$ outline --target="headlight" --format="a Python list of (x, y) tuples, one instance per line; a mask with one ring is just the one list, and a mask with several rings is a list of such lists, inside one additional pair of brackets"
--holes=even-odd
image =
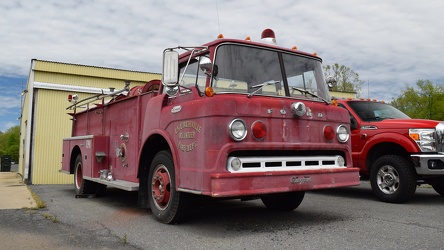
[(233, 170), (237, 171), (241, 168), (242, 164), (239, 158), (234, 158), (231, 162), (231, 166)]
[(422, 152), (436, 152), (436, 134), (435, 129), (409, 129), (409, 136), (415, 141)]
[(350, 136), (347, 127), (343, 125), (339, 125), (336, 131), (337, 138), (339, 142), (343, 143), (347, 142)]
[(336, 164), (341, 167), (344, 167), (345, 165), (345, 160), (342, 156), (338, 156), (337, 161), (336, 159)]
[(231, 138), (236, 141), (240, 141), (244, 139), (246, 137), (247, 133), (246, 125), (244, 121), (240, 119), (233, 119), (228, 126), (228, 132)]

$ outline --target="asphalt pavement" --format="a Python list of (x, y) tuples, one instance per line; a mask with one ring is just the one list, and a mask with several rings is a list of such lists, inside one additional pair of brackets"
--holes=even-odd
[[(256, 250), (281, 249), (443, 249), (444, 221), (442, 214), (444, 199), (431, 188), (419, 188), (411, 202), (403, 204), (382, 203), (373, 196), (369, 182), (362, 181), (360, 186), (307, 192), (301, 206), (294, 211), (287, 213), (273, 212), (266, 209), (260, 200), (245, 201), (231, 200), (206, 201), (193, 207), (186, 221), (178, 225), (166, 225), (156, 221), (150, 211), (137, 208), (137, 192), (127, 192), (109, 187), (105, 196), (90, 198), (76, 198), (73, 185), (31, 185), (27, 187), (12, 174), (13, 179), (3, 178), (0, 182), (10, 182), (5, 188), (25, 188), (30, 193), (34, 193), (47, 206), (38, 209), (30, 208), (28, 203), (19, 208), (0, 209), (0, 249), (178, 249), (182, 250), (211, 249), (252, 249)], [(18, 195), (13, 192), (0, 192), (0, 200), (17, 199)], [(2, 176), (11, 176), (11, 172)]]
[(57, 216), (50, 211), (46, 206), (45, 202), (51, 202), (51, 199), (47, 199), (43, 202), (38, 195), (32, 191), (33, 188), (41, 191), (56, 188), (64, 187), (68, 192), (67, 197), (73, 198), (75, 194), (72, 185), (27, 185), (23, 183), (22, 177), (17, 171), (17, 165), (11, 165), (11, 172), (0, 172), (0, 249), (6, 249), (10, 250), (19, 249), (125, 249), (139, 249), (127, 243), (124, 237), (119, 237), (106, 228), (85, 229), (84, 227), (76, 227), (72, 225), (61, 222)]

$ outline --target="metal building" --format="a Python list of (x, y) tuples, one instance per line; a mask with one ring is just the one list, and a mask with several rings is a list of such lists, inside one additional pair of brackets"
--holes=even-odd
[(352, 99), (357, 97), (357, 93), (356, 92), (352, 92), (336, 91), (330, 91), (330, 94), (332, 98), (352, 98)]
[(131, 81), (130, 87), (142, 85), (151, 80), (161, 78), (160, 74), (115, 69), (82, 65), (70, 64), (32, 59), (26, 90), (22, 92), (23, 97), (21, 119), (20, 152), (19, 171), (22, 175), (25, 182), (29, 184), (66, 184), (73, 183), (73, 176), (59, 173), (62, 156), (62, 139), (71, 136), (72, 121), (67, 108), (70, 104), (67, 100), (68, 95), (78, 94), (79, 100), (102, 92), (108, 93), (111, 87), (118, 90), (125, 86), (124, 81)]

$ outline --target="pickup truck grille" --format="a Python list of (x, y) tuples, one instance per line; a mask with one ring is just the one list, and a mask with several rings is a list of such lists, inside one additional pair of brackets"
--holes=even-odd
[[(344, 159), (340, 156), (299, 156), (295, 157), (293, 156), (291, 157), (229, 157), (227, 163), (227, 168), (231, 173), (252, 172), (282, 171), (301, 170), (323, 169), (338, 168), (344, 168)], [(232, 164), (232, 160), (239, 159), (241, 163), (241, 167), (237, 170), (233, 169)]]

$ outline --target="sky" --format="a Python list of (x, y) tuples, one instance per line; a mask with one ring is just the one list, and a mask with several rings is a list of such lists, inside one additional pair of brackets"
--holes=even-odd
[(245, 39), (248, 35), (253, 40), (260, 40), (260, 33), (267, 28), (274, 29), (278, 45), (290, 48), (296, 45), (298, 49), (307, 52), (316, 52), (323, 60), (324, 65), (340, 64), (351, 68), (364, 81), (361, 96), (389, 102), (398, 96), (407, 85), (414, 87), (418, 80), (429, 80), (436, 84), (444, 85), (444, 23), (441, 16), (444, 11), (444, 0), (363, 0), (359, 1), (347, 0), (330, 1), (326, 0), (183, 0), (179, 1), (167, 0), (21, 0), (1, 0), (0, 5), (0, 131), (5, 131), (12, 126), (19, 125), (22, 99), (21, 92), (26, 86), (32, 59), (157, 73), (161, 72), (163, 50), (168, 47), (183, 46), (198, 46), (213, 40), (221, 33), (227, 38)]

